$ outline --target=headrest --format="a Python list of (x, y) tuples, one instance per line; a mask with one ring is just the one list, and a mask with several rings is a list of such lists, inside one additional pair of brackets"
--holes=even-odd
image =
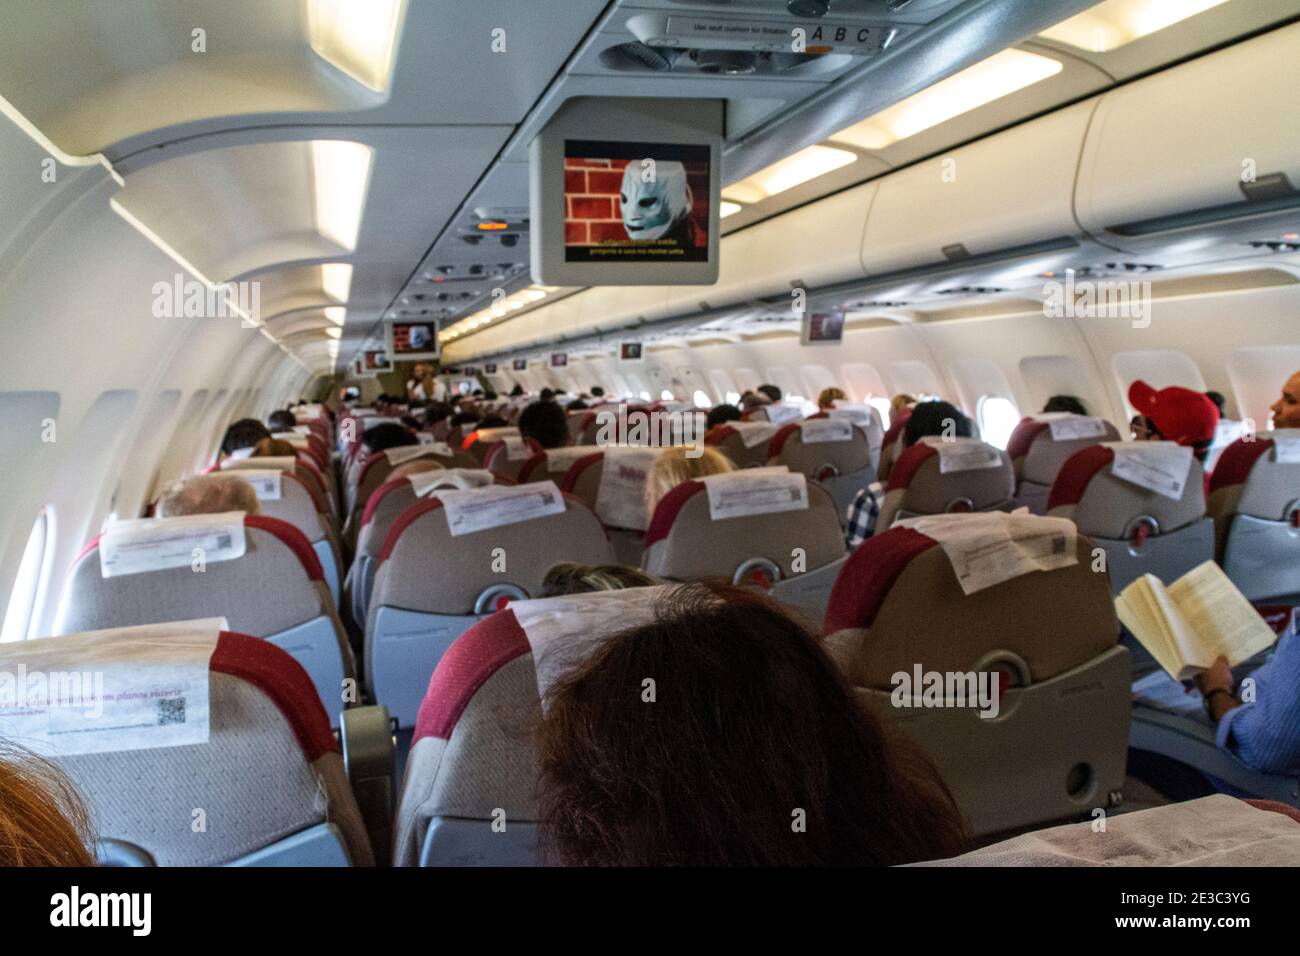
[(265, 456), (256, 458), (248, 457), (230, 457), (222, 460), (219, 466), (221, 470), (239, 470), (243, 469), (264, 470), (271, 469), (294, 472), (300, 460), (289, 456)]
[(751, 559), (761, 558), (775, 565), (786, 576), (817, 569), (844, 556), (845, 548), (836, 502), (822, 486), (808, 483), (802, 474), (763, 468), (732, 472), (678, 485), (658, 502), (646, 535), (643, 568), (650, 573), (677, 580), (693, 580), (714, 576), (732, 577), (740, 566)]
[[(294, 526), (272, 517), (242, 515), (248, 547), (240, 559), (214, 562), (204, 557), (204, 573), (196, 573), (191, 562), (151, 572), (102, 578), (99, 553), (100, 538), (93, 539), (73, 562), (57, 628), (60, 633), (174, 620), (199, 615), (226, 616), (234, 629), (264, 637), (320, 616), (324, 599), (317, 585), (324, 580), (321, 565), (307, 538)], [(150, 519), (162, 523), (179, 519)]]
[(487, 469), (452, 468), (448, 469), (439, 467), (432, 470), (409, 475), (405, 477), (416, 497), (426, 497), (440, 490), (465, 490), (485, 487), (494, 484), (496, 477)]
[[(479, 621), (455, 640), (436, 666), (418, 715), (413, 744), (425, 737), (449, 739), (463, 713), (489, 678), (508, 662), (529, 654), (536, 668), (538, 696), (543, 696), (555, 677), (586, 659), (606, 637), (653, 620), (654, 605), (673, 589), (669, 586), (616, 590), (517, 602)], [(507, 704), (522, 712), (533, 713), (538, 698), (525, 701), (492, 701), (493, 706)]]
[(1050, 486), (1066, 460), (1076, 452), (1095, 443), (1119, 440), (1119, 434), (1113, 425), (1100, 418), (1062, 413), (1048, 413), (1023, 419), (1013, 432), (1007, 446), (1007, 454), (1012, 460), (1016, 478)]
[(1237, 440), (1224, 450), (1211, 477), (1210, 492), (1217, 499), (1232, 490), (1240, 495), (1231, 511), (1270, 520), (1284, 520), (1289, 507), (1300, 501), (1300, 429), (1284, 429), (1271, 432), (1268, 437), (1258, 435), (1253, 441)]
[(920, 864), (926, 866), (1125, 866), (1158, 867), (1190, 865), (1200, 866), (1294, 866), (1300, 855), (1300, 826), (1287, 805), (1261, 801), (1247, 801), (1223, 794), (1112, 816), (1104, 830), (1098, 831), (1092, 821), (1066, 824), (1044, 830), (1023, 834), (951, 859)]
[[(611, 563), (612, 555), (605, 531), (594, 513), (578, 499), (563, 495), (550, 481), (514, 486), (496, 486), (468, 491), (439, 491), (405, 509), (389, 529), (379, 556), (386, 564), (376, 581), (375, 603), (432, 613), (471, 614), (485, 588), (499, 584), (513, 584), (528, 594), (537, 593), (547, 571), (561, 560), (590, 564)], [(512, 520), (534, 509), (545, 513), (527, 520)], [(447, 518), (458, 521), (463, 533), (453, 535)], [(556, 553), (557, 541), (564, 541), (563, 554)]]
[(735, 436), (747, 448), (753, 448), (770, 441), (782, 427), (778, 424), (766, 421), (735, 421), (714, 427), (706, 434), (706, 445), (719, 445)]
[(976, 439), (943, 440), (926, 438), (917, 442), (902, 452), (892, 466), (885, 493), (898, 492), (902, 493), (899, 508), (908, 512), (930, 514), (953, 510), (954, 502), (969, 502), (968, 510), (988, 510), (1010, 500), (1014, 492), (1014, 475), (1010, 460), (1005, 452)]
[(1094, 657), (1116, 644), (1120, 632), (1106, 575), (1092, 571), (1092, 542), (1080, 533), (1075, 540), (1075, 563), (1049, 570), (1027, 573), (966, 595), (947, 553), (936, 539), (909, 527), (897, 527), (871, 537), (849, 556), (832, 590), (825, 623), (828, 647), (855, 684), (881, 689), (891, 687), (891, 674), (919, 663), (931, 671), (958, 672), (986, 669), (993, 653), (1024, 667), (1023, 683), (1046, 680)]
[(810, 418), (802, 422), (783, 425), (768, 445), (768, 458), (817, 479), (862, 471), (871, 467), (871, 448), (868, 433), (849, 419), (826, 417)]
[[(1141, 517), (1153, 518), (1162, 534), (1187, 526), (1205, 515), (1205, 499), (1201, 465), (1191, 455), (1191, 449), (1166, 442), (1108, 443), (1089, 446), (1068, 459), (1051, 488), (1047, 505), (1049, 513), (1071, 518), (1083, 533), (1117, 541), (1129, 537), (1134, 520)], [(1177, 499), (1168, 494), (1178, 482), (1182, 485)], [(1163, 487), (1160, 492), (1140, 484), (1138, 480)], [(1137, 447), (1143, 445), (1166, 447), (1149, 451)], [(1142, 455), (1152, 456), (1144, 465)]]
[(111, 521), (97, 540), (101, 577), (110, 578), (190, 566), (200, 557), (204, 564), (236, 560), (246, 553), (245, 519), (249, 517), (243, 510), (215, 514), (202, 514), (162, 518), (149, 518)]

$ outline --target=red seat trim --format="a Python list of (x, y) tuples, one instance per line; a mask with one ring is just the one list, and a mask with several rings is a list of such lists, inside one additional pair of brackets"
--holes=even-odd
[(1013, 462), (1026, 456), (1035, 440), (1043, 431), (1049, 427), (1049, 422), (1039, 421), (1026, 417), (1017, 425), (1009, 439), (1006, 451), (1009, 457)]
[(531, 652), (527, 637), (510, 609), (506, 608), (479, 621), (455, 640), (437, 664), (420, 707), (411, 745), (426, 737), (449, 739), (456, 724), (473, 697), (492, 675), (508, 662)]
[(1212, 492), (1221, 488), (1245, 483), (1255, 464), (1274, 444), (1272, 439), (1259, 438), (1249, 443), (1238, 438), (1223, 451), (1210, 478), (1209, 490)]
[(705, 490), (705, 485), (700, 481), (687, 481), (676, 486), (661, 498), (654, 511), (645, 538), (644, 548), (648, 549), (654, 544), (668, 537), (674, 522), (687, 501), (696, 494)]
[(795, 431), (800, 429), (799, 423), (787, 423), (778, 430), (769, 441), (767, 452), (767, 458), (772, 459), (779, 456), (786, 442)]
[(210, 671), (232, 675), (258, 687), (276, 704), (295, 734), (308, 763), (313, 763), (325, 753), (338, 752), (339, 747), (315, 687), (305, 669), (289, 654), (271, 642), (237, 632), (221, 631), (209, 665)]
[(253, 528), (266, 531), (276, 536), (296, 554), (311, 580), (324, 581), (323, 568), (310, 543), (302, 532), (292, 525), (282, 520), (262, 515), (244, 515), (244, 528)]
[(360, 527), (364, 527), (371, 521), (379, 505), (384, 497), (394, 490), (401, 487), (405, 484), (409, 484), (409, 478), (404, 477), (387, 481), (376, 488), (367, 500)]
[(582, 473), (594, 464), (603, 460), (604, 451), (598, 451), (578, 459), (571, 464), (562, 478), (560, 486), (561, 491), (567, 494), (573, 492), (577, 482)]
[(847, 628), (863, 628), (871, 626), (888, 593), (908, 564), (918, 555), (937, 545), (937, 541), (910, 528), (894, 528), (869, 538), (851, 554), (840, 571), (830, 595), (824, 626), (825, 635)]
[(908, 488), (917, 471), (927, 459), (937, 454), (937, 450), (933, 446), (918, 440), (916, 443), (905, 449), (892, 466), (886, 487), (886, 492), (901, 488)]
[(1079, 451), (1066, 460), (1050, 490), (1047, 507), (1048, 511), (1060, 506), (1070, 506), (1078, 504), (1092, 479), (1098, 472), (1114, 460), (1114, 453), (1112, 449), (1099, 445), (1093, 445)]

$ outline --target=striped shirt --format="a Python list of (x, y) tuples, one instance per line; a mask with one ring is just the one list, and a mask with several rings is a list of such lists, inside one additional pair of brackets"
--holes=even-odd
[[(1300, 773), (1300, 634), (1291, 634), (1281, 638), (1271, 659), (1251, 673), (1243, 682), (1253, 680), (1253, 700), (1227, 712), (1220, 721), (1216, 738), (1219, 746), (1233, 753), (1244, 763), (1260, 772), (1277, 775)], [(1245, 695), (1245, 687), (1238, 693)]]

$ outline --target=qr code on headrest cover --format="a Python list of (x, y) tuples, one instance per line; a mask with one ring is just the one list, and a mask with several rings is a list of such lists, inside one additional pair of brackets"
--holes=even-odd
[(158, 717), (157, 722), (158, 726), (174, 724), (184, 724), (186, 720), (186, 698), (177, 698), (159, 699), (157, 703), (158, 707)]

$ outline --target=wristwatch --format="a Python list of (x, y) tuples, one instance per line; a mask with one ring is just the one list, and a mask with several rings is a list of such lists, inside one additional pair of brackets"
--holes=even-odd
[(1234, 696), (1230, 690), (1220, 687), (1216, 687), (1207, 692), (1203, 697), (1203, 706), (1207, 715), (1213, 720), (1212, 701), (1216, 694), (1224, 694), (1230, 697)]

